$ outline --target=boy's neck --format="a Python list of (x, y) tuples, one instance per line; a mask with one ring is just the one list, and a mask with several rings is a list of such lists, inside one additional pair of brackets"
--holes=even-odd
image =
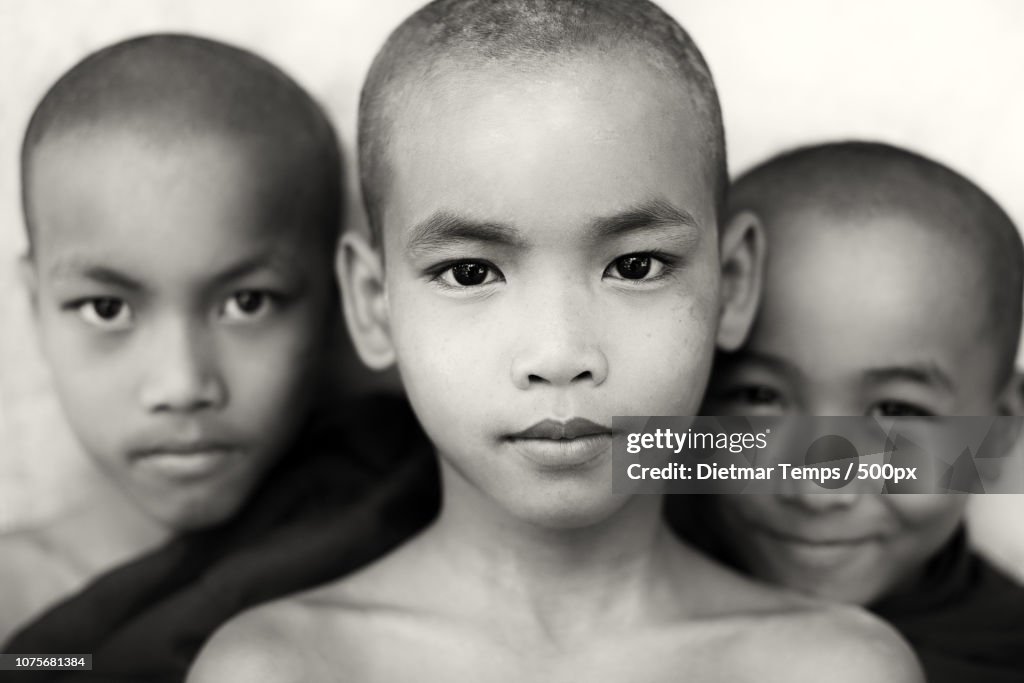
[(457, 578), (466, 597), (475, 596), (501, 610), (520, 611), (519, 617), (537, 622), (557, 640), (559, 635), (566, 640), (585, 635), (583, 629), (612, 621), (621, 626), (660, 619), (669, 607), (662, 599), (669, 582), (679, 581), (680, 547), (662, 521), (660, 496), (633, 496), (607, 518), (589, 526), (574, 528), (548, 528), (514, 517), (443, 463), (444, 504), (439, 518), (427, 536), (446, 576)]
[(59, 547), (65, 548), (65, 559), (75, 572), (88, 579), (97, 576), (156, 548), (169, 539), (172, 533), (168, 528), (149, 517), (115, 484), (93, 466), (90, 471), (94, 479), (89, 486), (91, 493), (63, 515), (57, 522), (53, 532), (61, 537)]

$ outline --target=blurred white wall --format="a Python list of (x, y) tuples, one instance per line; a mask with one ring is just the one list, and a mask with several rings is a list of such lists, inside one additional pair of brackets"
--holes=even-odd
[[(990, 191), (1020, 225), (1024, 225), (1024, 176), (1015, 168), (1024, 154), (1024, 2), (1007, 0), (864, 0), (857, 3), (816, 0), (665, 0), (661, 4), (682, 22), (700, 44), (714, 72), (724, 107), (732, 170), (739, 171), (781, 149), (810, 142), (853, 137), (876, 139), (909, 146), (956, 167)], [(61, 418), (32, 338), (25, 300), (17, 281), (15, 262), (24, 245), (18, 199), (17, 154), (23, 129), (38, 98), (61, 73), (90, 51), (128, 36), (155, 31), (186, 31), (222, 39), (259, 52), (287, 70), (322, 101), (336, 121), (352, 166), (356, 103), (361, 79), (383, 37), (421, 0), (0, 0), (0, 61), (3, 65), (3, 104), (0, 108), (0, 529), (32, 523), (88, 493), (88, 470)], [(1022, 500), (1007, 496), (975, 502), (979, 542), (1006, 561), (1024, 568), (1024, 535), (1008, 521), (1024, 509)], [(350, 174), (349, 221), (363, 223)]]

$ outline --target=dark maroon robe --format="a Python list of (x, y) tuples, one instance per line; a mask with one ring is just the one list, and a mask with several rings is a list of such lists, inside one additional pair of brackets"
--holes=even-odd
[(248, 607), (338, 578), (380, 557), (425, 526), (439, 510), (439, 484), (432, 450), (405, 400), (396, 397), (375, 397), (336, 407), (334, 424), (310, 429), (232, 520), (215, 528), (176, 537), (157, 550), (110, 571), (22, 628), (0, 650), (11, 654), (93, 654), (92, 673), (0, 672), (1, 681), (121, 681), (165, 683), (182, 681), (201, 647), (218, 626)]
[[(921, 661), (929, 683), (1024, 683), (1024, 586), (999, 571), (969, 548), (964, 529), (960, 530), (926, 565), (913, 587), (882, 599), (866, 608), (897, 629), (910, 644)], [(709, 506), (712, 496), (666, 496), (667, 520), (680, 536), (709, 555), (740, 571), (745, 570), (717, 527)]]

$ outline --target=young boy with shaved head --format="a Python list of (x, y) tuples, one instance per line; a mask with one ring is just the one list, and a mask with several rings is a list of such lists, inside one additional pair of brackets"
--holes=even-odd
[[(801, 148), (766, 161), (737, 180), (730, 198), (731, 213), (756, 212), (765, 224), (768, 252), (762, 305), (749, 340), (740, 351), (723, 355), (716, 364), (704, 410), (712, 415), (849, 415), (898, 416), (997, 415), (1005, 392), (1014, 390), (1014, 359), (1020, 334), (1024, 255), (1019, 233), (1004, 211), (979, 187), (953, 170), (915, 153), (884, 144), (849, 142)], [(683, 496), (670, 499), (669, 513), (685, 535), (723, 559), (761, 579), (825, 599), (866, 606), (890, 622), (907, 638), (924, 664), (929, 681), (1013, 682), (1024, 678), (1024, 589), (968, 549), (963, 528), (965, 494), (826, 494), (800, 489), (781, 495)]]
[(346, 235), (340, 257), (347, 320), (364, 362), (377, 369), (396, 362), (417, 415), (439, 454), (444, 494), (439, 521), (399, 550), (350, 579), (250, 612), (213, 637), (190, 681), (559, 681), (764, 680), (918, 681), (916, 667), (904, 645), (880, 624), (855, 611), (825, 609), (749, 583), (674, 540), (661, 520), (661, 497), (612, 494), (611, 428), (613, 415), (692, 415), (700, 405), (715, 344), (733, 350), (742, 342), (756, 307), (761, 238), (749, 215), (719, 222), (726, 173), (721, 116), (710, 74), (696, 47), (675, 21), (646, 0), (439, 0), (416, 12), (393, 33), (371, 67), (360, 106), (360, 161), (374, 239)]
[(342, 419), (323, 431), (313, 423), (339, 305), (332, 265), (340, 220), (341, 163), (333, 129), (316, 103), (288, 75), (251, 53), (203, 38), (153, 34), (98, 50), (70, 70), (45, 95), (28, 125), (22, 156), (24, 205), (30, 248), (22, 264), (41, 341), (65, 414), (83, 448), (110, 480), (104, 493), (46, 525), (0, 538), (0, 632), (6, 653), (90, 653), (99, 680), (181, 680), (195, 651), (218, 624), (248, 605), (330, 579), (374, 557), (427, 519), (430, 507), (405, 494), (385, 525), (379, 521), (388, 503), (397, 500), (403, 478), (430, 478), (411, 456), (424, 441), (400, 402), (341, 409)]

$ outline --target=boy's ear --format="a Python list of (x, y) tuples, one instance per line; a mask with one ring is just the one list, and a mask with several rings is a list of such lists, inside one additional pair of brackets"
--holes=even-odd
[(999, 399), (999, 413), (1002, 415), (1015, 416), (1024, 416), (1024, 373), (1019, 368), (1013, 372), (1013, 374)]
[(38, 311), (38, 280), (35, 265), (30, 255), (26, 253), (21, 256), (18, 261), (18, 269), (19, 277), (25, 290), (28, 295), (33, 315), (36, 315)]
[(764, 231), (759, 219), (753, 212), (745, 211), (735, 215), (723, 226), (720, 241), (722, 277), (721, 298), (721, 314), (718, 331), (717, 344), (721, 350), (729, 352), (737, 350), (745, 340), (753, 323), (760, 302), (765, 246)]
[(395, 350), (392, 342), (382, 256), (360, 232), (348, 231), (341, 238), (336, 263), (337, 274), (341, 289), (344, 317), (355, 348), (365, 365), (374, 370), (384, 370), (395, 362)]

